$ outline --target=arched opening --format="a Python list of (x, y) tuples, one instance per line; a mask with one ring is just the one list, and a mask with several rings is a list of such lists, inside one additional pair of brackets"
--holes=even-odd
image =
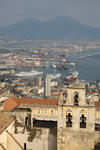
[(78, 106), (79, 93), (77, 92), (75, 92), (74, 95), (74, 105), (77, 106)]
[(80, 128), (86, 128), (86, 118), (83, 113), (82, 116), (80, 118)]
[(94, 148), (94, 150), (100, 150), (100, 143), (97, 143)]
[(100, 124), (96, 123), (95, 124), (95, 131), (100, 131)]
[(63, 103), (66, 103), (67, 99), (67, 92), (64, 92), (63, 95), (64, 100)]
[(67, 98), (67, 93), (64, 92), (63, 94), (64, 98)]
[(24, 143), (24, 150), (26, 150), (26, 143)]
[(28, 117), (25, 117), (25, 125), (28, 125)]
[(66, 117), (66, 127), (72, 127), (72, 116), (69, 112), (68, 115)]

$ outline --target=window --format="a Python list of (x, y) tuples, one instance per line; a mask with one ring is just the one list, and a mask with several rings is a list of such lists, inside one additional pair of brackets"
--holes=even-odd
[(83, 113), (82, 116), (80, 118), (80, 128), (86, 128), (86, 118)]
[(26, 143), (24, 143), (24, 150), (26, 150)]
[(63, 93), (64, 98), (67, 98), (67, 93)]
[(95, 131), (100, 131), (100, 124), (95, 123)]
[(69, 112), (68, 115), (66, 117), (66, 127), (72, 127), (72, 116)]
[(28, 125), (28, 117), (25, 117), (25, 125)]
[(100, 143), (97, 143), (94, 148), (94, 150), (100, 150)]
[(34, 123), (36, 119), (37, 118), (33, 118), (33, 126), (34, 128)]
[(74, 105), (77, 106), (78, 106), (78, 102), (79, 96), (78, 92), (75, 92), (74, 95)]

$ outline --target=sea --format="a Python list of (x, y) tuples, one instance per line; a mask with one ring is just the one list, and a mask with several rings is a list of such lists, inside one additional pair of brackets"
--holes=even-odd
[[(77, 64), (74, 66), (69, 66), (67, 67), (71, 69), (70, 70), (64, 69), (54, 69), (50, 66), (48, 66), (45, 68), (33, 68), (34, 69), (38, 71), (50, 74), (60, 73), (63, 76), (61, 77), (66, 77), (75, 71), (78, 71), (79, 75), (78, 78), (79, 80), (92, 81), (100, 81), (100, 48), (95, 48), (97, 49), (86, 50), (68, 53), (70, 54), (62, 59), (66, 59), (66, 61), (70, 62), (74, 62)], [(24, 70), (22, 71), (28, 71), (28, 72), (32, 70), (32, 68), (30, 69), (31, 68), (24, 68), (26, 69), (20, 68), (18, 71)], [(29, 78), (34, 78), (32, 77), (31, 77)]]
[[(75, 65), (74, 69), (79, 72), (79, 78), (80, 80), (93, 81), (98, 81), (96, 80), (100, 81), (100, 49), (90, 49), (92, 50), (84, 51), (80, 51), (72, 54), (72, 53), (66, 58), (71, 61), (76, 62), (76, 67)], [(95, 146), (94, 150), (100, 150), (100, 145), (96, 145), (98, 146)]]
[(75, 70), (79, 72), (79, 79), (81, 80), (94, 81), (98, 81), (96, 80), (100, 81), (100, 49), (93, 49), (86, 51), (82, 51), (71, 53), (69, 55), (66, 59), (69, 61), (76, 62), (76, 64), (73, 68), (73, 72)]

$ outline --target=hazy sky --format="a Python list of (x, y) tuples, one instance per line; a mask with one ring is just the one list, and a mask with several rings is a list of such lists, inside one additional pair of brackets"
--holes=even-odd
[(79, 21), (80, 23), (85, 24), (91, 26), (100, 27), (100, 0), (0, 0), (0, 27), (2, 27), (6, 26), (10, 24), (13, 24), (25, 18), (30, 18), (30, 17), (38, 19), (45, 20), (52, 18), (56, 16), (64, 15), (66, 16), (70, 16)]

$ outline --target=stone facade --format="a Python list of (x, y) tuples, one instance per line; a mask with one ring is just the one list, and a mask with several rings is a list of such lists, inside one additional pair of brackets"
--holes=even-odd
[[(85, 86), (83, 83), (79, 83), (78, 81), (75, 83), (70, 85), (67, 89), (67, 95), (65, 98), (62, 92), (62, 94), (60, 99), (59, 100), (58, 113), (58, 117), (57, 136), (57, 150), (93, 150), (94, 148), (94, 146), (97, 141), (98, 138), (99, 140), (100, 133), (96, 134), (95, 129), (95, 121), (97, 116), (99, 118), (100, 113), (99, 109), (97, 113), (97, 111), (95, 105), (94, 107), (94, 103), (89, 103), (91, 104), (86, 103), (85, 94)], [(100, 124), (100, 121), (99, 122)]]
[(34, 119), (40, 120), (42, 120), (51, 121), (49, 120), (53, 121), (57, 121), (57, 118), (58, 110), (57, 106), (47, 106), (43, 105), (45, 106), (41, 105), (41, 107), (39, 106), (35, 106), (32, 110), (32, 118), (30, 119), (36, 118)]
[(2, 113), (0, 113), (0, 118), (2, 121), (0, 124), (0, 150), (15, 150), (13, 149), (20, 150), (24, 150), (23, 145), (21, 146), (17, 140), (15, 139), (13, 135), (14, 135), (15, 125), (15, 121), (10, 118), (6, 115)]
[[(32, 145), (36, 145), (36, 149), (40, 150), (39, 147), (40, 146), (36, 143), (40, 143), (41, 147), (42, 150), (44, 144), (45, 146), (45, 150), (51, 150), (49, 149), (56, 150), (94, 150), (95, 145), (100, 142), (100, 107), (96, 107), (95, 102), (93, 97), (88, 101), (87, 97), (86, 96), (85, 84), (78, 81), (76, 81), (76, 82), (69, 85), (63, 93), (63, 89), (60, 93), (59, 102), (57, 99), (57, 102), (53, 104), (53, 100), (49, 100), (47, 99), (44, 101), (43, 99), (35, 101), (37, 102), (35, 103), (30, 102), (26, 103), (22, 103), (15, 108), (12, 113), (16, 118), (16, 126), (15, 130), (16, 132), (15, 137), (17, 137), (17, 139), (20, 139), (19, 142), (23, 139), (25, 140), (20, 143), (27, 143), (29, 149), (31, 144), (32, 150), (34, 150), (34, 146)], [(39, 129), (35, 129), (36, 125), (41, 125)], [(37, 136), (40, 132), (41, 129), (41, 136)], [(56, 133), (55, 130), (55, 126), (56, 128)], [(24, 101), (26, 100), (22, 100), (20, 101)], [(31, 139), (31, 141), (27, 140)], [(44, 143), (43, 141), (45, 141), (45, 144)], [(49, 101), (49, 103), (46, 102)], [(57, 148), (56, 146), (57, 143)], [(44, 139), (45, 136), (45, 140)]]
[[(52, 120), (58, 122), (57, 121), (57, 107), (46, 106), (42, 106), (40, 107), (35, 105), (34, 109), (32, 104), (32, 107), (28, 108), (26, 107), (30, 107), (28, 105), (24, 105), (20, 107), (22, 108), (16, 108), (12, 114), (12, 115), (16, 117), (15, 126), (15, 131), (14, 136), (17, 140), (22, 146), (26, 143), (27, 150), (46, 150), (56, 150), (57, 148), (57, 131), (56, 124), (55, 128), (49, 125), (45, 125), (45, 121), (50, 123), (53, 123), (48, 121)], [(39, 121), (43, 121), (45, 126), (34, 126), (33, 124), (35, 120)], [(39, 123), (35, 124), (38, 125), (39, 125)], [(48, 120), (47, 118), (48, 115)]]

